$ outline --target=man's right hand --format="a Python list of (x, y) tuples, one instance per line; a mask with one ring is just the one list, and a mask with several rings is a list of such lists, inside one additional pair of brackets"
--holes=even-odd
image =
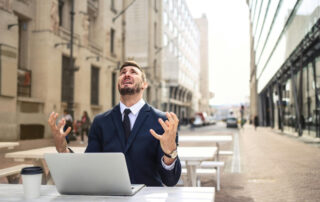
[(52, 112), (49, 117), (48, 122), (49, 125), (54, 138), (54, 142), (56, 147), (56, 150), (60, 153), (68, 153), (69, 151), (67, 148), (66, 136), (70, 133), (71, 129), (71, 127), (67, 127), (69, 128), (65, 131), (63, 131), (63, 129), (66, 123), (65, 119), (63, 118), (59, 121), (58, 125), (56, 125), (56, 121), (58, 117), (58, 113)]

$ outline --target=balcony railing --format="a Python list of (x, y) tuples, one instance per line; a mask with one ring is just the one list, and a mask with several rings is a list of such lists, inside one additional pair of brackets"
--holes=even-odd
[(18, 96), (27, 97), (31, 97), (31, 84), (32, 74), (31, 70), (22, 69), (18, 69), (18, 89), (17, 94)]

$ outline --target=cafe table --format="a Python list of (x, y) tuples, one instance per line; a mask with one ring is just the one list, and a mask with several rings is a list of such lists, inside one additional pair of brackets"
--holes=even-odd
[(179, 143), (197, 143), (214, 144), (215, 142), (217, 149), (217, 160), (219, 160), (220, 146), (220, 144), (230, 142), (232, 142), (232, 136), (230, 135), (214, 135), (210, 136), (206, 135), (207, 136), (199, 135), (186, 135), (182, 136), (179, 136)]
[(19, 142), (0, 142), (0, 148), (3, 148), (12, 149), (17, 146), (19, 146)]
[[(63, 201), (102, 201), (125, 202), (183, 202), (214, 202), (215, 196), (215, 187), (145, 187), (138, 192), (132, 196), (101, 196), (79, 195), (60, 195), (57, 191), (55, 185), (41, 185), (40, 190), (40, 197), (31, 201), (54, 201), (58, 202)], [(24, 197), (23, 186), (20, 184), (0, 184), (0, 201), (24, 201)]]
[[(44, 158), (44, 154), (47, 153), (57, 153), (56, 148), (54, 147), (43, 147), (41, 148), (33, 149), (20, 151), (7, 153), (5, 154), (5, 158), (12, 158), (17, 162), (24, 162), (30, 160), (32, 161), (33, 165), (37, 166), (41, 166), (42, 168), (46, 168), (47, 166)], [(45, 173), (44, 171), (42, 184), (47, 184), (48, 182), (51, 183), (51, 176), (49, 171)], [(82, 153), (84, 152), (86, 147), (72, 147), (73, 151), (76, 153)]]
[(194, 187), (196, 186), (196, 181), (197, 177), (196, 172), (196, 168), (200, 165), (202, 161), (207, 161), (214, 160), (217, 151), (217, 147), (183, 147), (179, 146), (178, 149), (178, 155), (180, 160), (186, 162), (187, 174), (188, 180), (188, 184)]
[[(180, 160), (185, 161), (187, 169), (187, 175), (189, 180), (189, 184), (196, 187), (196, 167), (199, 166), (202, 161), (213, 160), (216, 154), (217, 148), (215, 147), (178, 147), (178, 153)], [(32, 160), (34, 165), (44, 167), (42, 168), (47, 168), (47, 166), (44, 157), (44, 153), (57, 153), (55, 147), (44, 147), (40, 148), (15, 152), (6, 153), (4, 158), (12, 158), (18, 162), (24, 162), (28, 160)], [(51, 176), (49, 171), (43, 175), (43, 180), (42, 184), (51, 184), (52, 182)], [(72, 150), (76, 153), (83, 153), (86, 147), (72, 147)]]

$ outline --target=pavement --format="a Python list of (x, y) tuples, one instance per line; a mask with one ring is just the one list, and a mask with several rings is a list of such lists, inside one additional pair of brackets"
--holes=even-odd
[[(219, 202), (225, 201), (232, 202), (245, 202), (260, 201), (264, 202), (287, 201), (320, 201), (320, 185), (319, 181), (320, 177), (320, 144), (317, 139), (310, 141), (310, 138), (300, 138), (285, 134), (280, 133), (269, 128), (258, 127), (256, 131), (251, 125), (246, 125), (241, 129), (225, 129), (224, 125), (220, 123), (214, 126), (209, 126), (198, 128), (191, 130), (190, 127), (181, 127), (179, 135), (232, 135), (234, 142), (221, 145), (221, 150), (234, 150), (234, 156), (224, 156), (221, 160), (225, 161), (225, 165), (222, 171), (221, 182), (221, 191), (216, 192), (215, 202)], [(49, 146), (54, 146), (52, 139), (38, 139), (36, 140), (27, 140), (19, 141), (21, 145), (10, 150), (4, 148), (0, 149), (0, 169), (20, 163), (12, 160), (4, 158), (5, 153)], [(216, 186), (215, 177), (209, 178), (201, 179), (201, 186)], [(85, 144), (81, 144), (79, 139), (76, 141), (72, 141), (69, 146), (85, 146)], [(7, 183), (6, 178), (1, 178), (0, 183)], [(197, 143), (191, 146), (199, 146)]]

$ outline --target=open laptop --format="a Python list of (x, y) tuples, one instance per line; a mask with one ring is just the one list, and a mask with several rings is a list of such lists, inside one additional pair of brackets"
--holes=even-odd
[(60, 194), (81, 195), (127, 195), (125, 196), (133, 195), (145, 186), (143, 185), (131, 185), (127, 168), (125, 158), (123, 153), (53, 153), (55, 154), (49, 153), (44, 155), (53, 179)]

